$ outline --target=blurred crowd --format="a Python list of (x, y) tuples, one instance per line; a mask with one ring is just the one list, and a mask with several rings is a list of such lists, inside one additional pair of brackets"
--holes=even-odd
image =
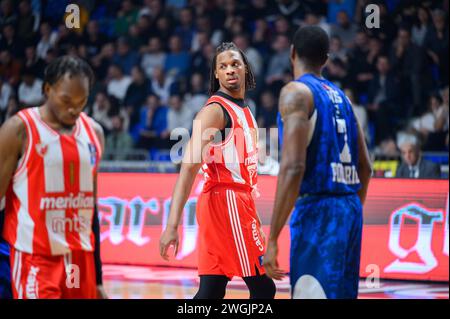
[[(176, 142), (170, 139), (170, 131), (177, 127), (191, 128), (193, 118), (207, 100), (211, 61), (217, 46), (224, 41), (233, 41), (247, 56), (256, 77), (257, 87), (248, 94), (248, 101), (260, 127), (276, 127), (277, 99), (281, 86), (292, 80), (289, 57), (290, 39), (299, 25), (319, 25), (327, 31), (331, 38), (330, 58), (323, 74), (346, 91), (365, 130), (371, 150), (383, 154), (398, 154), (397, 133), (403, 130), (418, 137), (424, 150), (443, 151), (448, 149), (448, 113), (449, 109), (448, 68), (448, 1), (374, 0), (250, 0), (246, 1), (226, 0), (0, 0), (0, 124), (21, 108), (38, 105), (43, 102), (42, 83), (45, 66), (58, 56), (68, 54), (85, 58), (95, 71), (96, 80), (86, 111), (104, 127), (109, 152), (142, 149), (152, 152), (169, 149)], [(80, 28), (68, 29), (65, 24), (66, 6), (71, 3), (78, 4), (81, 15)], [(380, 28), (367, 28), (365, 7), (370, 3), (379, 5)]]

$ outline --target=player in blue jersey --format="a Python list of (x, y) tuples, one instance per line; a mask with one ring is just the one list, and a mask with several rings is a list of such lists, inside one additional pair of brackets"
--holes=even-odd
[(278, 267), (277, 259), (278, 247), (277, 242), (279, 235), (291, 212), (290, 227), (291, 244), (290, 261), (290, 278), (293, 298), (356, 298), (358, 293), (359, 270), (362, 226), (362, 204), (364, 203), (371, 173), (371, 166), (367, 148), (362, 131), (356, 119), (350, 102), (343, 92), (332, 83), (321, 76), (321, 71), (328, 58), (329, 42), (328, 36), (320, 27), (308, 26), (299, 29), (294, 36), (291, 52), (291, 59), (295, 80), (284, 86), (279, 96), (279, 109), (281, 116), (280, 132), (283, 132), (282, 154), (270, 234), (267, 251), (263, 261), (267, 274), (274, 279), (281, 279), (285, 273)]

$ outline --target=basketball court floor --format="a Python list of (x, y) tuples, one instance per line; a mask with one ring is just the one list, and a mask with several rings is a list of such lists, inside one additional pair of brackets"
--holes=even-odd
[[(137, 266), (113, 265), (103, 265), (105, 288), (110, 298), (115, 299), (192, 299), (196, 292), (199, 282), (196, 269)], [(449, 283), (437, 283), (381, 280), (378, 287), (368, 287), (364, 279), (360, 281), (359, 299), (449, 299)], [(244, 282), (239, 278), (235, 278), (228, 284), (226, 299), (247, 299), (249, 295)], [(276, 298), (283, 299), (290, 299), (289, 280), (286, 276), (283, 281), (276, 281), (277, 293)]]

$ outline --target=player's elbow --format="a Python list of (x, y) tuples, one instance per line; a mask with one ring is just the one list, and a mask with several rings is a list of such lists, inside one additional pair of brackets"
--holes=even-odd
[(286, 163), (281, 169), (287, 176), (293, 178), (297, 178), (303, 176), (305, 172), (306, 168), (306, 166), (304, 162), (293, 162), (291, 163)]

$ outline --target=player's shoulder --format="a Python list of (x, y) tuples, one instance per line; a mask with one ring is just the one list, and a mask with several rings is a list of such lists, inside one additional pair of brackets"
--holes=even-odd
[(282, 89), (280, 94), (296, 96), (312, 96), (312, 92), (309, 87), (305, 84), (301, 82), (297, 81), (291, 81), (284, 85)]
[(223, 115), (223, 112), (221, 104), (217, 102), (210, 102), (212, 103), (208, 103), (198, 112), (197, 117), (200, 117), (211, 116), (211, 117)]
[(102, 126), (93, 118), (84, 113), (83, 112), (81, 116), (82, 116), (87, 120), (99, 139), (103, 146), (105, 137), (104, 136), (104, 131)]
[(14, 115), (7, 120), (1, 126), (1, 127), (3, 131), (7, 131), (11, 133), (15, 133), (26, 130), (26, 126), (24, 122), (21, 117), (17, 114)]

